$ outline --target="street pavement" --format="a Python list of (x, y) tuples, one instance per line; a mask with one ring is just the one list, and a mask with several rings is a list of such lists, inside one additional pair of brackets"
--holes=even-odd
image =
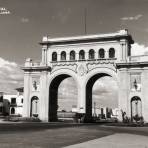
[(93, 140), (88, 141), (83, 143), (72, 145), (65, 147), (66, 148), (99, 148), (97, 147), (102, 148), (148, 148), (148, 137), (146, 136), (137, 135), (129, 134), (125, 134), (121, 133), (123, 134), (114, 134), (106, 137), (100, 138)]
[(0, 148), (55, 148), (59, 148), (63, 147), (72, 148), (84, 148), (84, 147), (88, 148), (93, 148), (97, 147), (102, 148), (123, 148), (123, 146), (125, 146), (124, 148), (148, 148), (148, 127), (122, 127), (108, 126), (100, 124), (76, 124), (70, 123), (72, 124), (66, 123), (0, 123)]

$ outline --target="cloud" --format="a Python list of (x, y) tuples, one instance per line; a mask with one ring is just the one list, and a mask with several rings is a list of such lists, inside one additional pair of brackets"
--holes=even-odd
[(139, 55), (143, 55), (147, 54), (148, 56), (148, 47), (142, 44), (136, 43), (135, 42), (132, 46), (131, 51), (131, 55), (134, 56)]
[(23, 72), (20, 68), (19, 65), (14, 62), (11, 62), (6, 60), (2, 58), (0, 58), (0, 85), (1, 83), (0, 87), (0, 91), (7, 93), (15, 93), (15, 90), (14, 89), (18, 87), (23, 86)]
[(27, 18), (21, 18), (21, 22), (24, 23), (28, 23), (29, 21), (29, 19)]
[(66, 9), (60, 10), (56, 12), (56, 14), (51, 17), (53, 21), (54, 20), (57, 20), (61, 22), (63, 24), (65, 24), (68, 20), (70, 16), (72, 10), (70, 9), (72, 8), (68, 8)]
[[(118, 87), (116, 82), (110, 77), (103, 77), (96, 81), (93, 87), (93, 94), (92, 99), (93, 97), (93, 102), (96, 102), (96, 105), (99, 106), (106, 107), (104, 106), (116, 108), (118, 105)], [(58, 104), (60, 108), (61, 109), (65, 109), (70, 111), (72, 107), (72, 105), (77, 105), (77, 96), (78, 94), (76, 82), (71, 78), (68, 78), (63, 81), (62, 82), (59, 87), (58, 94), (59, 92), (58, 99)]]
[(143, 15), (141, 14), (139, 14), (135, 16), (126, 17), (122, 17), (121, 20), (126, 21), (131, 21), (140, 19)]
[(10, 12), (7, 8), (3, 7), (0, 7), (0, 15), (6, 15), (10, 14)]

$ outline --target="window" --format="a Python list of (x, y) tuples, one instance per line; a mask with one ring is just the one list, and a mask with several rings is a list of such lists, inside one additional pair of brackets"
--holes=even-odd
[(52, 61), (57, 61), (57, 54), (58, 53), (54, 52), (52, 54)]
[(75, 60), (75, 51), (71, 51), (70, 54), (70, 60)]
[(16, 104), (16, 98), (11, 98), (11, 104)]
[(89, 52), (89, 59), (94, 59), (95, 57), (95, 53), (93, 49), (90, 49)]
[(81, 60), (85, 59), (85, 54), (84, 50), (81, 50), (79, 53), (79, 60)]
[(21, 99), (21, 103), (23, 103), (23, 99)]
[(11, 114), (15, 114), (15, 108), (11, 108)]
[(3, 96), (0, 96), (0, 102), (3, 102)]
[(99, 51), (99, 58), (104, 58), (105, 56), (105, 52), (103, 48), (102, 47)]
[(3, 111), (3, 107), (1, 105), (0, 109), (0, 113), (4, 112)]
[(115, 58), (115, 49), (114, 48), (110, 48), (109, 51), (109, 58)]
[(66, 53), (67, 52), (63, 51), (61, 53), (61, 60), (64, 61), (66, 60)]

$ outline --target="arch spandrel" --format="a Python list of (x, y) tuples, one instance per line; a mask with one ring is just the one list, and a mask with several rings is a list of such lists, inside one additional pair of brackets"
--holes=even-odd
[(57, 77), (61, 75), (67, 75), (73, 78), (75, 81), (77, 85), (78, 86), (79, 86), (79, 82), (77, 73), (74, 71), (70, 69), (65, 69), (67, 68), (63, 69), (59, 69), (55, 71), (51, 74), (50, 74), (48, 78), (49, 82), (48, 80), (48, 86), (50, 86), (51, 82)]
[(86, 85), (89, 80), (90, 79), (94, 76), (98, 74), (102, 74), (100, 73), (105, 74), (112, 77), (117, 83), (119, 86), (119, 82), (117, 72), (112, 69), (107, 68), (103, 67), (102, 68), (98, 67), (100, 68), (96, 68), (88, 72), (85, 77), (85, 83), (84, 81), (85, 85), (86, 87)]

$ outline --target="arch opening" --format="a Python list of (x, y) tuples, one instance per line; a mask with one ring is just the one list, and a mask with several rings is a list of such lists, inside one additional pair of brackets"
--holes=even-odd
[(79, 60), (84, 60), (85, 58), (85, 51), (84, 50), (80, 50), (79, 55)]
[(136, 96), (135, 96), (131, 98), (131, 120), (134, 121), (138, 122), (138, 121), (142, 120), (142, 102), (140, 97)]
[(104, 58), (105, 56), (105, 51), (102, 47), (100, 50), (99, 48), (98, 54), (98, 58)]
[(11, 115), (14, 115), (15, 113), (15, 108), (11, 108)]
[(67, 52), (63, 51), (61, 53), (61, 61), (66, 61), (66, 53)]
[(30, 113), (30, 117), (38, 117), (39, 107), (38, 108), (39, 102), (38, 104), (39, 98), (37, 96), (33, 96), (31, 99), (31, 104)]
[(89, 52), (89, 59), (94, 59), (95, 57), (95, 51), (92, 49), (90, 49)]
[(59, 75), (53, 79), (49, 87), (49, 113), (48, 118), (49, 116), (49, 122), (52, 122), (60, 120), (65, 121), (67, 116), (67, 120), (69, 120), (73, 115), (74, 114), (73, 109), (77, 109), (77, 86), (74, 79), (69, 75), (67, 74), (63, 74)]
[(117, 118), (118, 112), (117, 114), (118, 108), (118, 88), (117, 83), (113, 78), (111, 75), (104, 73), (100, 73), (91, 77), (88, 81), (86, 85), (86, 122), (89, 122), (93, 120), (110, 120), (113, 118)]
[(75, 60), (75, 51), (71, 51), (70, 54), (70, 59), (71, 61)]
[(52, 54), (52, 61), (57, 61), (57, 54), (58, 53), (54, 52)]
[(115, 49), (114, 48), (110, 48), (109, 51), (109, 58), (115, 58)]

